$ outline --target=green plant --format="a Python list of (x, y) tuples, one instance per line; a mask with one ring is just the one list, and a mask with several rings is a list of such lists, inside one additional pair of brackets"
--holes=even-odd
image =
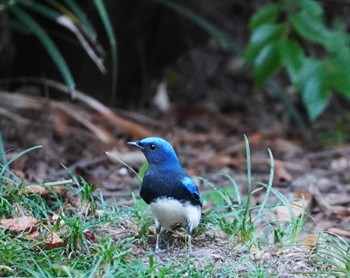
[(315, 120), (328, 106), (332, 90), (336, 91), (345, 97), (350, 99), (350, 79), (347, 73), (350, 69), (350, 37), (345, 28), (344, 24), (339, 20), (334, 21), (332, 27), (326, 26), (323, 8), (320, 2), (312, 0), (303, 0), (291, 1), (279, 0), (275, 2), (266, 4), (250, 18), (250, 27), (252, 31), (251, 39), (245, 51), (245, 59), (253, 66), (255, 82), (258, 87), (262, 86), (269, 78), (277, 74), (282, 68), (286, 70), (296, 92), (301, 94), (301, 98), (311, 120)]
[[(203, 181), (209, 184), (213, 189), (215, 193), (216, 204), (221, 206), (219, 210), (217, 210), (215, 214), (215, 219), (218, 219), (218, 223), (221, 229), (229, 236), (238, 240), (239, 242), (250, 243), (254, 242), (253, 237), (256, 229), (253, 212), (256, 208), (251, 206), (251, 196), (258, 190), (252, 190), (251, 164), (251, 160), (249, 144), (247, 137), (245, 135), (245, 140), (247, 163), (247, 176), (248, 180), (247, 182), (248, 192), (247, 197), (242, 197), (239, 188), (235, 181), (229, 176), (225, 175), (233, 185), (233, 195), (227, 195), (228, 191), (219, 189), (213, 184), (203, 179)], [(257, 218), (261, 215), (261, 214), (266, 202), (266, 200), (261, 206)], [(272, 178), (270, 178), (270, 179), (272, 183)]]
[[(308, 216), (303, 209), (300, 215), (295, 215), (293, 209), (291, 200), (289, 200), (277, 190), (272, 187), (274, 174), (274, 161), (272, 151), (268, 150), (270, 161), (270, 170), (268, 184), (260, 182), (254, 183), (257, 187), (253, 190), (252, 183), (251, 158), (249, 144), (247, 137), (245, 137), (245, 141), (247, 162), (247, 182), (248, 192), (246, 197), (242, 196), (239, 187), (233, 179), (229, 176), (225, 175), (233, 185), (229, 188), (218, 188), (207, 180), (201, 179), (213, 188), (212, 192), (203, 195), (204, 199), (214, 201), (217, 207), (209, 212), (205, 213), (200, 230), (203, 230), (203, 226), (209, 227), (211, 225), (220, 227), (222, 231), (232, 239), (250, 246), (258, 244), (267, 244), (269, 241), (268, 236), (264, 237), (257, 236), (258, 233), (265, 235), (269, 235), (273, 234), (274, 244), (279, 243), (285, 245), (296, 244), (300, 239), (300, 235), (304, 228), (304, 224)], [(290, 221), (273, 221), (269, 215), (273, 215), (273, 210), (279, 206), (283, 206), (287, 211), (290, 216)], [(251, 201), (254, 195), (265, 189), (264, 197), (261, 203), (257, 205), (253, 205)]]
[[(36, 20), (37, 15), (44, 17), (56, 23), (67, 30), (75, 36), (80, 45), (95, 64), (101, 73), (106, 73), (104, 62), (105, 53), (97, 40), (97, 34), (93, 26), (87, 17), (84, 11), (75, 0), (53, 1), (44, 1), (42, 2), (30, 0), (17, 0), (19, 1), (4, 0), (0, 5), (0, 12), (8, 11), (12, 15), (15, 22), (12, 25), (19, 31), (25, 32), (35, 36), (46, 50), (59, 71), (67, 87), (71, 90), (71, 94), (74, 95), (75, 82), (67, 62), (54, 41), (49, 34), (46, 26), (40, 23)], [(108, 37), (111, 49), (113, 78), (112, 85), (112, 99), (114, 100), (116, 90), (117, 62), (117, 44), (112, 25), (104, 4), (103, 0), (93, 0), (102, 21)]]
[(34, 215), (45, 213), (48, 208), (43, 209), (44, 202), (40, 196), (27, 196), (24, 194), (19, 194), (24, 187), (22, 181), (14, 173), (10, 171), (10, 166), (14, 161), (18, 159), (22, 156), (34, 150), (41, 148), (43, 146), (35, 146), (22, 151), (14, 156), (14, 157), (7, 161), (5, 153), (5, 149), (2, 141), (0, 141), (0, 151), (2, 150), (3, 154), (2, 156), (2, 160), (0, 164), (0, 216), (4, 217), (10, 215), (14, 213), (14, 207), (17, 206), (17, 210), (21, 212), (26, 211), (31, 214)]
[(317, 253), (320, 259), (325, 262), (334, 267), (333, 273), (338, 277), (350, 277), (350, 244), (344, 239), (339, 236), (335, 235), (332, 236), (324, 234), (321, 234), (320, 242), (317, 246)]
[(102, 263), (111, 263), (116, 260), (120, 260), (121, 262), (126, 263), (126, 258), (128, 254), (132, 251), (126, 247), (128, 247), (128, 242), (129, 244), (132, 239), (128, 238), (114, 243), (110, 237), (106, 237), (106, 239), (95, 244), (96, 255), (101, 256), (102, 260)]
[(81, 215), (75, 215), (71, 216), (62, 216), (62, 218), (68, 230), (68, 233), (67, 238), (68, 236), (67, 249), (70, 251), (79, 251), (83, 250), (85, 252), (89, 252), (90, 249), (89, 249), (86, 237), (85, 236), (85, 231), (95, 225), (95, 223), (88, 221)]
[(249, 261), (252, 266), (252, 271), (249, 271), (248, 276), (246, 277), (257, 278), (266, 278), (277, 277), (277, 275), (271, 275), (268, 271), (276, 262), (276, 261), (271, 263), (268, 265), (262, 265), (264, 266), (259, 265), (253, 261)]
[(129, 210), (135, 218), (136, 219), (136, 223), (139, 229), (139, 237), (141, 237), (144, 247), (148, 247), (147, 238), (147, 232), (149, 228), (154, 222), (153, 218), (152, 217), (148, 212), (149, 212), (149, 208), (147, 204), (142, 200), (137, 200), (134, 194), (132, 194), (133, 202), (134, 200), (134, 205), (131, 210)]

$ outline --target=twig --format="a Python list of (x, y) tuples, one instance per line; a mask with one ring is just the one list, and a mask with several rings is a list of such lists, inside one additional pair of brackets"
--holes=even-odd
[(0, 84), (15, 83), (15, 82), (26, 83), (35, 83), (45, 85), (56, 89), (71, 96), (72, 89), (74, 92), (75, 98), (80, 101), (84, 103), (104, 116), (109, 121), (117, 126), (126, 133), (131, 135), (132, 138), (135, 139), (151, 136), (152, 132), (145, 128), (131, 121), (122, 118), (117, 115), (110, 109), (106, 106), (100, 102), (78, 90), (69, 88), (65, 85), (61, 83), (48, 79), (32, 77), (21, 77), (17, 78), (6, 78), (0, 80)]
[(49, 186), (47, 187), (56, 186), (63, 185), (72, 184), (73, 180), (71, 179), (67, 179), (69, 180), (63, 180), (51, 182), (35, 183), (31, 183), (27, 185), (29, 186)]

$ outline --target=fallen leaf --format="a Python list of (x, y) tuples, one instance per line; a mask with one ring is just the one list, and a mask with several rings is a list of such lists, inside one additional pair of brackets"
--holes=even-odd
[(276, 161), (274, 167), (274, 176), (275, 180), (276, 180), (281, 183), (289, 182), (292, 180), (292, 176), (291, 175), (286, 169), (283, 163), (278, 161)]
[(252, 144), (259, 144), (264, 140), (265, 136), (265, 135), (260, 132), (256, 132), (252, 134), (249, 137), (249, 143)]
[(49, 231), (46, 235), (45, 249), (50, 250), (55, 248), (64, 247), (66, 246), (67, 242), (68, 241), (63, 241), (55, 232)]
[(295, 217), (299, 217), (306, 211), (309, 206), (311, 202), (311, 198), (309, 199), (302, 199), (294, 201), (290, 203), (290, 208), (286, 206), (278, 206), (274, 208), (274, 211), (277, 217), (277, 220), (287, 221), (291, 221), (293, 216)]
[(304, 199), (308, 201), (311, 201), (312, 197), (312, 194), (308, 191), (300, 191), (296, 192), (296, 198), (300, 199)]
[(28, 216), (23, 216), (21, 217), (8, 219), (4, 219), (0, 220), (0, 224), (5, 227), (9, 229), (10, 231), (16, 233), (31, 229), (33, 229), (37, 223), (37, 221), (35, 218)]
[[(51, 191), (50, 190), (43, 186), (37, 185), (29, 185), (31, 186), (26, 186), (21, 192), (21, 193), (26, 194), (30, 194), (47, 195), (51, 193)], [(62, 195), (62, 188), (59, 186), (52, 186), (52, 188), (58, 195)]]
[(350, 217), (350, 209), (346, 207), (342, 206), (331, 206), (332, 212), (337, 215), (345, 217)]
[[(49, 216), (49, 220), (51, 224), (55, 225), (57, 221), (60, 217), (61, 216), (57, 214), (53, 214)], [(65, 220), (61, 219), (61, 222), (64, 223), (64, 221)]]
[(64, 137), (69, 136), (70, 132), (71, 132), (69, 128), (70, 124), (69, 122), (68, 115), (64, 113), (60, 113), (56, 112), (58, 113), (53, 113), (52, 119), (53, 121), (53, 125), (58, 133), (59, 134)]
[(302, 240), (302, 244), (304, 245), (311, 246), (315, 246), (317, 244), (319, 236), (316, 234), (308, 234), (304, 236)]
[(26, 237), (30, 240), (40, 240), (41, 238), (41, 234), (38, 230), (34, 230), (30, 232), (31, 233), (26, 234)]
[(85, 230), (84, 233), (85, 238), (92, 241), (96, 241), (96, 238), (94, 232), (93, 232), (90, 230)]

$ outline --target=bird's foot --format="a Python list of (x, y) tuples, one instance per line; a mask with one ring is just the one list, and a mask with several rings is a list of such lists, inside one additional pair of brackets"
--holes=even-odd
[(158, 247), (156, 247), (154, 253), (157, 254), (163, 253), (167, 250), (165, 249), (161, 249)]

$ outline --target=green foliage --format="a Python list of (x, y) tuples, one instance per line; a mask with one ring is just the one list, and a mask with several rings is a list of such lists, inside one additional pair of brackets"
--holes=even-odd
[[(4, 147), (2, 136), (1, 131), (0, 133), (0, 166), (1, 164), (3, 168), (5, 164), (6, 165), (7, 165), (7, 161), (6, 154)], [(5, 165), (5, 170), (7, 170), (7, 168)]]
[(137, 200), (134, 194), (131, 196), (133, 197), (134, 205), (129, 211), (134, 218), (135, 218), (137, 226), (138, 226), (139, 232), (138, 236), (142, 239), (143, 246), (146, 247), (148, 246), (147, 241), (147, 233), (149, 228), (154, 222), (154, 220), (150, 213), (148, 213), (149, 207), (142, 199)]
[(337, 277), (350, 277), (350, 246), (349, 242), (339, 236), (335, 236), (331, 237), (332, 236), (326, 234), (322, 234), (320, 240), (322, 244), (320, 244), (320, 248), (318, 252), (318, 255), (321, 261), (323, 261), (329, 264), (334, 267), (333, 274)]
[[(303, 211), (300, 215), (296, 216), (291, 205), (291, 200), (289, 200), (277, 190), (272, 187), (274, 174), (274, 161), (272, 151), (268, 150), (270, 161), (270, 170), (268, 184), (260, 182), (254, 183), (257, 187), (253, 189), (252, 184), (251, 159), (249, 144), (247, 137), (245, 137), (245, 141), (247, 161), (247, 186), (248, 196), (243, 196), (238, 185), (230, 176), (226, 176), (233, 185), (227, 188), (217, 188), (214, 184), (202, 179), (206, 183), (213, 188), (213, 191), (203, 194), (203, 199), (208, 200), (215, 203), (216, 208), (204, 214), (201, 225), (208, 227), (212, 224), (219, 227), (229, 238), (249, 246), (260, 244), (266, 244), (269, 242), (268, 235), (273, 235), (274, 244), (280, 243), (284, 246), (297, 243), (300, 239), (300, 235), (304, 229), (304, 224), (308, 215)], [(290, 221), (271, 220), (272, 211), (278, 206), (282, 206), (287, 210), (290, 216)], [(260, 194), (264, 190), (264, 200), (258, 205), (253, 205), (251, 200), (254, 199), (256, 194)], [(267, 236), (257, 236), (258, 232)]]
[(252, 31), (251, 39), (245, 51), (245, 60), (253, 66), (255, 83), (257, 87), (261, 87), (266, 81), (277, 73), (283, 68), (287, 72), (296, 92), (300, 93), (304, 105), (311, 120), (315, 120), (328, 106), (332, 89), (350, 100), (350, 78), (347, 74), (350, 70), (350, 37), (342, 23), (338, 21), (331, 26), (326, 26), (323, 9), (320, 2), (312, 0), (303, 0), (291, 1), (279, 0), (273, 3), (268, 3), (253, 15), (250, 20), (250, 27)]
[[(13, 22), (12, 26), (17, 26), (17, 31), (23, 31), (36, 37), (52, 59), (60, 73), (67, 87), (74, 93), (75, 83), (73, 76), (67, 63), (53, 39), (50, 36), (47, 28), (36, 20), (36, 15), (42, 16), (56, 23), (74, 35), (83, 49), (102, 73), (106, 72), (104, 61), (105, 54), (97, 40), (97, 34), (85, 13), (75, 0), (66, 0), (61, 3), (57, 1), (48, 1), (41, 3), (37, 1), (27, 0), (17, 0), (19, 1), (4, 0), (0, 5), (0, 12), (8, 11), (13, 17)], [(109, 39), (112, 58), (113, 78), (112, 91), (115, 92), (117, 69), (117, 45), (114, 33), (109, 17), (102, 0), (95, 0), (94, 3), (103, 23)]]
[(139, 169), (137, 173), (136, 183), (141, 187), (142, 182), (145, 175), (147, 171), (149, 166), (148, 163), (149, 162), (144, 162), (146, 163), (143, 163), (141, 167)]

